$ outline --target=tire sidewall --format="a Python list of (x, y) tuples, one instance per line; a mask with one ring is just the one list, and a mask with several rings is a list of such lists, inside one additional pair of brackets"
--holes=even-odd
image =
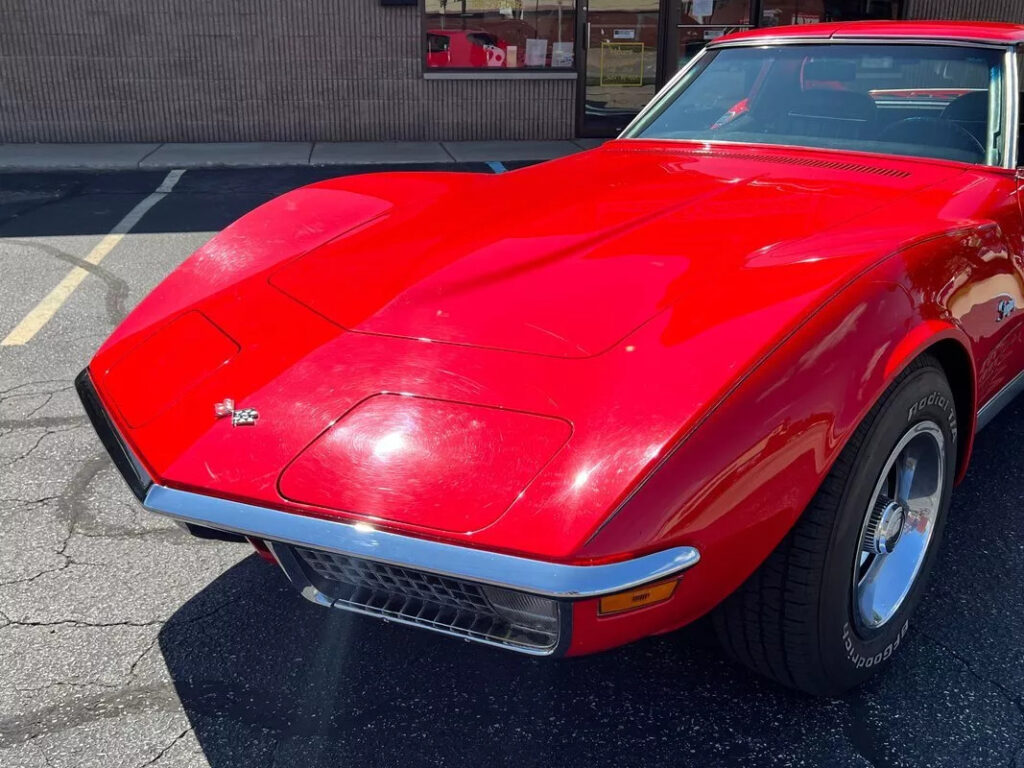
[[(835, 690), (844, 690), (861, 682), (886, 663), (904, 642), (910, 627), (910, 619), (926, 588), (929, 575), (938, 553), (950, 501), (956, 465), (958, 426), (953, 395), (945, 378), (938, 368), (926, 366), (912, 372), (891, 392), (882, 406), (857, 457), (842, 497), (827, 555), (821, 598), (819, 634), (822, 660)], [(933, 535), (916, 581), (897, 612), (877, 630), (863, 630), (854, 620), (853, 562), (861, 547), (862, 526), (881, 472), (894, 447), (909, 429), (925, 421), (934, 421), (941, 429), (945, 439), (945, 479)]]

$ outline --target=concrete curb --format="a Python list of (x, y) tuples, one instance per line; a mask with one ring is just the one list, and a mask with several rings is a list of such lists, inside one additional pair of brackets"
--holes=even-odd
[(82, 170), (115, 171), (144, 169), (293, 167), (335, 165), (358, 166), (417, 164), (443, 164), (473, 162), (529, 162), (557, 158), (599, 145), (601, 140), (580, 139), (571, 141), (415, 142), (310, 142), (184, 143), (65, 144), (0, 144), (0, 172), (27, 171), (65, 171)]

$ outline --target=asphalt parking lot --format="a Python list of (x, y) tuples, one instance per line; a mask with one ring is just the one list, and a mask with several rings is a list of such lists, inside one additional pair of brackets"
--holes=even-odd
[(347, 169), (188, 171), (97, 265), (83, 261), (124, 216), (159, 187), (167, 172), (0, 175), (0, 338), (6, 337), (78, 265), (89, 273), (29, 341), (0, 348), (0, 766), (478, 766), (998, 766), (1024, 767), (1024, 463), (1016, 441), (1024, 431), (1024, 400), (1011, 407), (978, 438), (973, 467), (956, 496), (937, 576), (895, 664), (885, 675), (841, 700), (819, 701), (777, 688), (725, 662), (703, 624), (594, 657), (557, 662), (540, 661), (312, 606), (300, 598), (277, 571), (242, 545), (193, 539), (166, 521), (141, 510), (111, 465), (74, 397), (73, 378), (123, 315), (169, 271), (232, 219), (282, 191)]

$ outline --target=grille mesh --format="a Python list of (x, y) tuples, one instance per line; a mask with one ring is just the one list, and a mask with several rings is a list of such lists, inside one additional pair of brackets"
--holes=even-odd
[(734, 159), (742, 159), (752, 161), (804, 166), (877, 175), (892, 178), (905, 178), (910, 176), (909, 172), (898, 169), (852, 162), (782, 155), (760, 155), (716, 150), (712, 151), (700, 150), (688, 153), (699, 156), (722, 157)]
[[(525, 596), (456, 579), (337, 554), (296, 547), (294, 551), (307, 568), (316, 588), (331, 600), (335, 607), (383, 616), (471, 639), (539, 652), (550, 651), (557, 645), (559, 637), (557, 614), (551, 602), (532, 596)], [(551, 616), (535, 616), (533, 621), (511, 618), (518, 614), (506, 609), (505, 616), (496, 608), (485, 589), (497, 596), (504, 594), (544, 603), (551, 609)]]
[[(703, 149), (677, 149), (678, 153), (701, 157), (740, 159), (752, 162), (760, 162), (813, 167), (834, 170), (868, 174), (891, 178), (906, 178), (910, 176), (909, 172), (899, 169), (853, 162), (796, 156), (739, 152), (716, 148), (711, 150)], [(627, 151), (638, 153), (664, 153), (664, 148), (630, 147)]]

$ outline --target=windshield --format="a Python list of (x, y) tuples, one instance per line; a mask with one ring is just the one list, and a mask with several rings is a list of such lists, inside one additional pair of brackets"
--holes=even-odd
[(724, 48), (706, 53), (664, 99), (660, 98), (623, 137), (761, 143), (899, 154), (996, 165), (1002, 162), (1002, 50), (939, 45), (821, 44)]

